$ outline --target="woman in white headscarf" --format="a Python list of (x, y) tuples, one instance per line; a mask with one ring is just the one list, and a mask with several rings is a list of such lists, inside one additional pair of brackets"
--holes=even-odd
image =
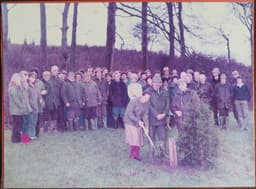
[(142, 95), (142, 87), (138, 82), (137, 84), (138, 78), (137, 74), (133, 73), (130, 76), (130, 82), (131, 82), (128, 86), (127, 91), (128, 89), (128, 95), (130, 100)]

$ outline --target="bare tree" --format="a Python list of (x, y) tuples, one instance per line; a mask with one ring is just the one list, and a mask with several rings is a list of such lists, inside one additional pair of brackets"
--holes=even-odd
[(3, 39), (3, 43), (4, 57), (3, 56), (4, 63), (7, 63), (8, 53), (8, 44), (10, 40), (8, 40), (8, 21), (9, 23), (8, 15), (11, 9), (15, 7), (17, 5), (15, 4), (8, 8), (6, 3), (2, 3), (1, 5), (2, 17), (2, 23)]
[(68, 12), (70, 5), (70, 3), (65, 3), (64, 10), (62, 14), (62, 29), (61, 27), (62, 35), (61, 45), (62, 57), (62, 62), (63, 66), (66, 65), (67, 57), (68, 59), (67, 46), (67, 32), (69, 27), (68, 26), (67, 22), (68, 16)]
[(253, 11), (252, 8), (253, 4), (250, 2), (243, 3), (241, 2), (235, 2), (237, 3), (232, 3), (233, 9), (234, 12), (237, 17), (240, 21), (246, 28), (249, 33), (249, 37), (251, 48), (251, 54), (253, 54), (252, 51), (253, 51), (252, 34), (253, 34), (252, 29), (252, 18), (253, 20), (252, 11)]
[(41, 38), (40, 43), (41, 47), (40, 62), (41, 64), (45, 65), (47, 62), (47, 40), (46, 35), (47, 37), (46, 28), (46, 10), (45, 5), (44, 3), (40, 3), (40, 12), (41, 28)]
[(76, 50), (76, 38), (77, 22), (77, 18), (78, 10), (77, 12), (78, 8), (78, 3), (74, 3), (73, 17), (72, 32), (71, 50), (71, 54), (70, 65), (68, 65), (68, 70), (70, 70), (71, 66), (74, 66), (75, 64), (75, 58), (76, 54), (75, 56)]
[(113, 65), (114, 49), (115, 41), (116, 27), (115, 23), (116, 9), (116, 3), (112, 2), (108, 4), (108, 16), (107, 21), (106, 46), (106, 55), (105, 53), (106, 59), (106, 67), (110, 70)]
[(219, 33), (223, 38), (226, 42), (227, 50), (228, 63), (231, 63), (231, 56), (230, 53), (231, 55), (230, 46), (230, 39), (229, 38), (230, 34), (229, 33), (225, 33), (222, 28), (221, 26), (218, 30)]
[(146, 69), (148, 66), (148, 46), (147, 29), (147, 9), (148, 3), (146, 2), (142, 2), (142, 46), (141, 44), (142, 48), (142, 53), (143, 59), (142, 61), (143, 69)]
[(180, 47), (181, 57), (185, 57), (186, 50), (185, 45), (184, 31), (184, 27), (182, 15), (182, 3), (180, 2), (178, 2), (178, 22), (180, 35), (179, 44), (180, 42)]
[[(174, 48), (175, 50), (174, 42), (175, 40), (179, 41), (179, 39), (175, 37), (174, 33), (175, 31), (174, 25), (173, 22), (173, 15), (171, 7), (173, 6), (173, 3), (172, 6), (168, 2), (168, 8), (166, 5), (165, 11), (164, 9), (162, 15), (159, 16), (159, 15), (153, 12), (150, 6), (147, 7), (148, 12), (147, 13), (147, 20), (146, 18), (147, 23), (153, 26), (154, 27), (154, 31), (156, 31), (156, 27), (159, 31), (161, 31), (164, 37), (169, 41), (170, 41), (170, 49), (171, 55), (170, 53), (171, 60), (174, 56)], [(137, 8), (123, 3), (119, 3), (117, 9), (125, 13), (130, 16), (135, 17), (142, 19), (142, 10), (138, 8)], [(159, 32), (154, 32), (155, 34)], [(168, 18), (169, 16), (169, 20), (168, 22)], [(149, 31), (147, 32), (149, 35)], [(179, 49), (176, 50), (179, 51)], [(168, 28), (169, 25), (169, 30)], [(149, 30), (149, 26), (148, 29)]]
[(3, 26), (3, 45), (5, 49), (6, 49), (8, 42), (8, 11), (7, 4), (5, 3), (3, 3), (1, 7), (2, 9)]
[(175, 28), (173, 18), (173, 3), (171, 2), (166, 2), (167, 10), (168, 10), (169, 26), (169, 59), (171, 63), (175, 56), (175, 49), (174, 45), (175, 37)]
[[(150, 25), (152, 24), (147, 24), (147, 37), (148, 47), (150, 42), (151, 43), (150, 45), (150, 49), (152, 49), (152, 47), (155, 41), (156, 41), (159, 34), (159, 33), (158, 29), (154, 26)], [(138, 23), (134, 26), (132, 30), (133, 33), (132, 33), (135, 38), (138, 38), (141, 42), (142, 40), (142, 26), (141, 22), (139, 23)]]

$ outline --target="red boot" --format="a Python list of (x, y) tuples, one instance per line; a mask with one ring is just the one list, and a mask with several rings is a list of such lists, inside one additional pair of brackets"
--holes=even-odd
[(130, 148), (130, 153), (129, 157), (130, 159), (134, 159), (136, 157), (136, 153), (135, 146), (131, 145)]
[(139, 161), (141, 161), (140, 154), (140, 147), (138, 146), (134, 146), (135, 150), (135, 159)]
[(21, 134), (21, 142), (24, 143), (28, 143), (32, 141), (28, 135), (26, 134)]

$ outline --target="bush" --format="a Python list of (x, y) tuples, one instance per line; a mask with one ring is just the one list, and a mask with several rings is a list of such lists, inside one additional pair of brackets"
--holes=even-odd
[(217, 154), (218, 140), (216, 131), (217, 131), (214, 125), (213, 117), (211, 112), (209, 106), (200, 100), (196, 100), (189, 111), (186, 115), (181, 123), (180, 127), (178, 129), (177, 145), (177, 149), (178, 163), (181, 165), (186, 165), (199, 168), (204, 167), (208, 168), (210, 166), (214, 165), (214, 161), (216, 160)]

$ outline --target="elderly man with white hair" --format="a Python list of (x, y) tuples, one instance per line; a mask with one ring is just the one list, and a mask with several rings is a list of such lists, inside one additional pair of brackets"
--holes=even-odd
[(51, 98), (49, 104), (50, 116), (51, 114), (50, 129), (52, 131), (57, 130), (57, 127), (61, 130), (65, 129), (63, 127), (65, 123), (62, 123), (61, 120), (64, 120), (60, 118), (60, 112), (63, 111), (64, 111), (61, 106), (60, 89), (61, 91), (62, 82), (60, 78), (58, 76), (59, 70), (58, 66), (54, 65), (51, 68), (51, 77), (49, 81), (49, 85), (50, 87), (49, 92), (49, 96), (51, 96)]

